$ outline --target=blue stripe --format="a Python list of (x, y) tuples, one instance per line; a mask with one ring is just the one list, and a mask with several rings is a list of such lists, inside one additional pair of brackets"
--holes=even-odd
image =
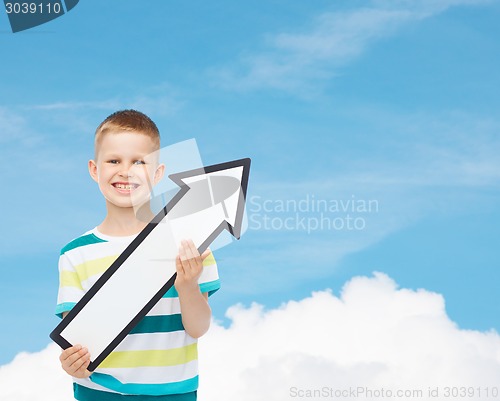
[(65, 303), (58, 304), (56, 307), (55, 314), (60, 318), (62, 318), (62, 314), (71, 310), (76, 304), (75, 302), (63, 302)]
[(170, 315), (166, 315), (146, 316), (140, 320), (138, 324), (131, 330), (130, 334), (156, 333), (163, 332), (170, 332), (184, 330), (181, 314), (174, 314)]
[(208, 296), (210, 296), (220, 289), (220, 280), (218, 279), (213, 281), (200, 284), (200, 289), (202, 293), (208, 292)]
[[(199, 286), (202, 293), (207, 292), (209, 296), (216, 292), (220, 287), (220, 280), (218, 279), (210, 282), (201, 283)], [(178, 297), (178, 293), (175, 288), (175, 286), (172, 286), (163, 296), (163, 298), (176, 298)]]
[(62, 255), (67, 252), (71, 250), (79, 247), (94, 244), (96, 243), (109, 242), (98, 237), (92, 233), (93, 234), (88, 234), (75, 239), (69, 243), (64, 247), (62, 249), (60, 253)]
[(157, 384), (154, 384), (122, 383), (111, 375), (95, 372), (89, 378), (95, 383), (115, 391), (127, 394), (135, 394), (157, 396), (173, 394), (180, 394), (193, 392), (197, 390), (198, 386), (198, 376), (183, 381)]
[[(80, 401), (123, 401), (125, 397), (123, 394), (97, 390), (86, 387), (73, 382), (74, 394), (76, 399)], [(140, 395), (127, 396), (127, 399), (130, 399), (134, 401), (196, 401), (197, 397), (197, 391), (179, 394), (162, 395), (158, 396)]]

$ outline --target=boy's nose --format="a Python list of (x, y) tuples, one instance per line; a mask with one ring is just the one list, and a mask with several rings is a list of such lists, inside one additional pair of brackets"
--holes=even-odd
[(127, 168), (128, 169), (122, 169), (124, 170), (120, 171), (119, 175), (123, 177), (127, 177), (128, 178), (133, 176), (132, 172), (131, 170)]

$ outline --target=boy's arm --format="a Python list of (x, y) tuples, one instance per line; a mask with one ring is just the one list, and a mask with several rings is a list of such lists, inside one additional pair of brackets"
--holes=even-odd
[(211, 310), (208, 301), (208, 293), (201, 293), (198, 283), (198, 280), (201, 275), (203, 268), (203, 260), (211, 253), (208, 248), (201, 256), (191, 240), (189, 241), (182, 241), (176, 261), (176, 266), (177, 276), (174, 284), (179, 296), (182, 320), (183, 325), (187, 333), (194, 338), (199, 338), (208, 331), (211, 319)]

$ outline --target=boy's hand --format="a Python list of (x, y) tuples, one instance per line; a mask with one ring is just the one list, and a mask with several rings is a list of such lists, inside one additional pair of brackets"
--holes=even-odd
[(177, 276), (174, 284), (177, 292), (198, 287), (198, 280), (201, 275), (203, 268), (203, 260), (211, 253), (210, 249), (205, 250), (201, 256), (192, 240), (187, 241), (183, 240), (179, 249), (179, 254), (176, 259), (176, 268)]
[(87, 370), (90, 363), (90, 354), (87, 348), (84, 348), (80, 345), (76, 345), (62, 351), (59, 359), (60, 359), (63, 370), (70, 375), (76, 378), (87, 378), (93, 373)]

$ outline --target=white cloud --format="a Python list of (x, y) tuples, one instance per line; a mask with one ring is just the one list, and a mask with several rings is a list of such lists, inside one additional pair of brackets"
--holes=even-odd
[(451, 7), (458, 6), (478, 6), (484, 4), (491, 3), (498, 0), (375, 0), (371, 3), (378, 7), (385, 8), (403, 8), (419, 14), (425, 17), (433, 15), (442, 12)]
[(37, 110), (46, 110), (50, 111), (55, 110), (64, 110), (87, 109), (118, 109), (119, 101), (116, 99), (109, 99), (102, 101), (77, 101), (57, 102), (32, 106), (27, 107), (30, 109)]
[(213, 326), (208, 336), (201, 341), (202, 379), (200, 398), (208, 401), (237, 399), (242, 400), (290, 400), (290, 387), (318, 389), (324, 386), (339, 389), (355, 387), (427, 390), (429, 386), (455, 386), (496, 386), (500, 372), (500, 336), (494, 332), (485, 333), (461, 330), (447, 317), (442, 296), (423, 290), (398, 289), (390, 277), (377, 273), (374, 278), (358, 277), (351, 280), (344, 288), (339, 298), (328, 291), (316, 292), (311, 297), (297, 302), (291, 301), (279, 309), (266, 311), (259, 305), (231, 307), (226, 315), (233, 321), (229, 329)]
[[(478, 389), (497, 388), (500, 375), (500, 336), (495, 331), (483, 332), (460, 329), (446, 314), (444, 299), (441, 295), (424, 290), (399, 289), (393, 280), (380, 272), (371, 277), (355, 277), (345, 285), (339, 298), (328, 291), (315, 292), (308, 298), (298, 301), (291, 301), (277, 309), (267, 310), (255, 304), (248, 308), (238, 305), (231, 307), (226, 314), (232, 322), (227, 329), (215, 323), (200, 343), (200, 358), (201, 380), (199, 399), (204, 401), (257, 400), (267, 399), (277, 401), (296, 399), (299, 391), (324, 389), (345, 390), (362, 388), (366, 391), (397, 390), (422, 391), (422, 397), (413, 396), (404, 398), (428, 400), (442, 399), (447, 386), (467, 387), (476, 392), (467, 399), (484, 399), (485, 393), (478, 395)], [(51, 345), (39, 353), (18, 355), (13, 362), (0, 368), (0, 400), (5, 401), (56, 401), (70, 399), (70, 383), (59, 367), (57, 346)], [(439, 387), (441, 397), (428, 397), (428, 389)], [(360, 395), (360, 399), (374, 399)]]
[(0, 399), (3, 401), (67, 401), (73, 399), (72, 394), (72, 389), (71, 378), (62, 371), (58, 357), (61, 349), (55, 344), (51, 344), (45, 349), (36, 353), (19, 353), (12, 362), (6, 365), (0, 367)]
[(36, 146), (41, 141), (41, 137), (32, 130), (24, 116), (9, 108), (0, 106), (0, 143), (2, 146), (2, 150), (6, 149), (10, 152), (10, 146), (18, 144), (29, 147)]
[[(175, 114), (185, 103), (178, 98), (178, 91), (171, 85), (165, 83), (161, 83), (153, 87), (141, 88), (141, 91), (134, 90), (132, 91), (140, 94), (133, 95), (121, 96), (98, 100), (92, 100), (88, 101), (80, 100), (59, 101), (51, 103), (25, 106), (27, 110), (37, 110), (53, 112), (57, 112), (61, 111), (65, 113), (73, 111), (80, 113), (83, 111), (88, 111), (103, 110), (109, 113), (122, 109), (126, 109), (130, 108), (137, 109), (147, 114), (162, 116)], [(70, 125), (75, 117), (72, 115), (70, 120), (62, 120)]]
[(266, 50), (260, 53), (247, 54), (230, 67), (220, 68), (211, 72), (222, 87), (239, 90), (266, 88), (283, 90), (307, 95), (316, 90), (314, 82), (335, 76), (338, 67), (351, 61), (364, 52), (366, 48), (374, 42), (395, 32), (403, 25), (436, 15), (454, 6), (465, 5), (476, 5), (490, 2), (490, 0), (430, 0), (426, 1), (416, 0), (381, 0), (372, 2), (370, 6), (347, 11), (325, 12), (316, 17), (309, 28), (301, 32), (278, 33), (267, 37)]

